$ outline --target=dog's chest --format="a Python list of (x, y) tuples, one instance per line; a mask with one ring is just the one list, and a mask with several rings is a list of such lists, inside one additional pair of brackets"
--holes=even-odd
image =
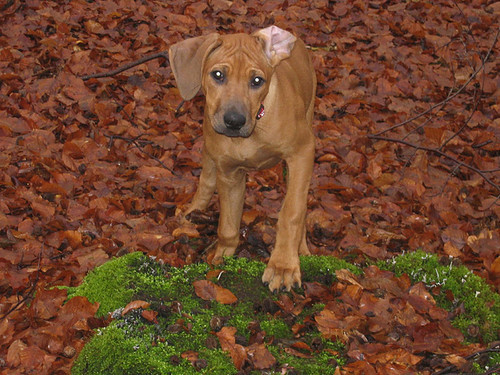
[(212, 153), (214, 159), (219, 161), (223, 167), (227, 167), (232, 168), (237, 167), (249, 170), (259, 170), (269, 168), (275, 165), (283, 159), (282, 155), (276, 147), (265, 143), (253, 142), (229, 142), (232, 144), (222, 148), (218, 147), (219, 151), (218, 153)]

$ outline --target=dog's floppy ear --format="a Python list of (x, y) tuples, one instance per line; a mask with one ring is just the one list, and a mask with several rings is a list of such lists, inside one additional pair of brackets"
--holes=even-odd
[(169, 49), (169, 57), (170, 65), (177, 83), (178, 88), (183, 99), (188, 100), (192, 99), (197, 93), (201, 87), (202, 71), (203, 62), (208, 54), (220, 44), (220, 36), (216, 33), (212, 33), (205, 36), (191, 38), (172, 45)]
[(254, 35), (264, 41), (264, 51), (270, 62), (273, 67), (277, 65), (280, 61), (289, 57), (296, 41), (296, 37), (291, 33), (276, 26), (270, 26), (254, 33)]

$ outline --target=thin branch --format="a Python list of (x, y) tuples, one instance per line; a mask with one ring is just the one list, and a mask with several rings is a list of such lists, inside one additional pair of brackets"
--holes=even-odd
[(458, 171), (460, 167), (459, 165), (455, 165), (455, 166), (452, 171), (448, 174), (448, 176), (446, 180), (442, 186), (441, 191), (431, 196), (432, 197), (436, 197), (443, 193), (445, 189), (446, 186), (453, 176), (456, 176), (456, 172)]
[(448, 159), (461, 166), (471, 170), (478, 174), (486, 181), (492, 186), (500, 192), (500, 186), (495, 183), (489, 178), (485, 175), (483, 171), (473, 166), (463, 162), (448, 154), (438, 149), (417, 145), (406, 141), (394, 138), (385, 137), (377, 135), (368, 135), (368, 138), (378, 140), (403, 144), (410, 147), (414, 148), (418, 150), (422, 150), (433, 153)]
[[(112, 145), (114, 140), (114, 139), (118, 139), (123, 140), (128, 143), (133, 145), (141, 152), (152, 159), (158, 162), (162, 167), (166, 169), (174, 175), (174, 176), (178, 176), (178, 173), (173, 170), (164, 164), (160, 159), (155, 156), (144, 150), (142, 145), (138, 143), (139, 139), (142, 135), (132, 138), (128, 138), (123, 136), (113, 135), (103, 135), (106, 137), (110, 139), (110, 145)], [(152, 142), (147, 140), (148, 144), (155, 144)]]
[(386, 129), (374, 134), (374, 136), (378, 136), (392, 130), (402, 126), (415, 120), (429, 113), (438, 107), (450, 101), (462, 92), (475, 78), (480, 71), (483, 70), (484, 66), (490, 55), (498, 39), (500, 32), (500, 28), (498, 28), (495, 38), (482, 62), (481, 66), (476, 70), (472, 74), (468, 80), (453, 94), (442, 101), (432, 106), (426, 110), (402, 122), (392, 126)]
[[(149, 153), (143, 149), (143, 145), (137, 141), (141, 141), (142, 143), (155, 145), (154, 142), (139, 139), (144, 135), (140, 134), (133, 138), (129, 138), (122, 136), (114, 135), (108, 136), (110, 135), (104, 135), (110, 139), (109, 146), (110, 149), (113, 144), (114, 139), (120, 139), (134, 145), (138, 150), (159, 163), (162, 167), (166, 169), (174, 175), (179, 176), (176, 172), (164, 164), (160, 159)], [(112, 98), (118, 105), (118, 100), (115, 95), (114, 91), (109, 92), (106, 86), (105, 91), (111, 99)], [(125, 111), (123, 111), (129, 122), (135, 127), (137, 127), (137, 125), (129, 114)], [(185, 103), (183, 100), (181, 104)]]
[(491, 143), (493, 143), (493, 141), (491, 140), (487, 140), (481, 143), (476, 145), (473, 145), (470, 147), (475, 148), (481, 148)]
[(110, 77), (120, 73), (136, 66), (157, 58), (163, 58), (168, 61), (168, 52), (158, 52), (160, 53), (153, 54), (131, 62), (124, 65), (116, 69), (106, 72), (99, 73), (82, 76), (81, 79), (85, 81), (93, 78), (97, 78)]
[[(476, 357), (486, 354), (491, 353), (500, 353), (500, 345), (496, 344), (489, 348), (471, 354), (463, 358), (466, 360), (472, 360)], [(456, 374), (456, 372), (450, 372), (458, 368), (454, 365), (451, 365), (439, 371), (432, 374), (433, 375)], [(500, 365), (498, 366), (493, 367), (495, 368), (490, 369), (482, 375), (489, 374), (493, 374), (500, 369)]]
[(10, 0), (6, 2), (0, 9), (1, 12), (4, 12), (5, 11), (14, 4), (15, 1), (14, 0)]
[[(410, 131), (402, 138), (403, 140), (410, 136), (412, 133), (416, 132), (425, 127), (426, 124), (432, 120), (435, 116), (434, 114), (431, 114), (424, 122), (414, 129)], [(451, 96), (453, 91), (455, 87), (455, 79), (452, 87), (451, 87), (449, 91), (446, 99), (447, 99)], [(446, 106), (449, 101), (445, 100), (442, 104), (440, 109), (438, 111), (442, 111)]]
[(444, 147), (452, 140), (456, 137), (466, 128), (473, 116), (478, 106), (479, 102), (479, 100), (476, 96), (477, 92), (475, 89), (474, 96), (475, 98), (474, 105), (473, 109), (471, 111), (469, 116), (460, 129), (457, 131), (445, 141), (440, 145), (439, 150), (443, 150)]
[(182, 108), (185, 103), (185, 102), (183, 99), (178, 106), (176, 108), (175, 112), (174, 112), (177, 117), (180, 113), (181, 108)]
[(32, 285), (26, 294), (13, 306), (3, 315), (0, 319), (1, 320), (5, 319), (11, 313), (16, 310), (29, 299), (31, 298), (35, 291), (39, 279), (41, 267), (41, 261), (43, 250), (43, 244), (42, 247), (38, 256), (38, 260), (37, 269), (35, 280), (34, 280)]

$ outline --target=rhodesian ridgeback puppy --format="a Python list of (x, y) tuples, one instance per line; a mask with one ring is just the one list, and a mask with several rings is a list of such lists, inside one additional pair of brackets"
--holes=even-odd
[(285, 159), (287, 166), (287, 191), (277, 224), (277, 236), (275, 246), (261, 280), (273, 291), (286, 290), (301, 285), (299, 254), (310, 254), (305, 237), (305, 221), (308, 191), (313, 168), (315, 143), (311, 126), (316, 86), (316, 77), (304, 43), (290, 33), (275, 26), (271, 26), (249, 35), (245, 34), (221, 35), (214, 33), (185, 40), (172, 46), (169, 51), (170, 62), (180, 93), (184, 100), (191, 100), (201, 88), (206, 98), (203, 128), (204, 140), (201, 175), (198, 188), (190, 205), (184, 214), (207, 208), (213, 194), (217, 190), (220, 202), (220, 215), (218, 229), (218, 241), (212, 263), (220, 263), (223, 256), (233, 256), (239, 242), (239, 231), (244, 201), (247, 171), (268, 168)]

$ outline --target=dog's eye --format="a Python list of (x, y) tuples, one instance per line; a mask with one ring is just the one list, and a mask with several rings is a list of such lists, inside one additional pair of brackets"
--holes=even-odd
[(257, 88), (261, 87), (264, 83), (265, 81), (262, 77), (258, 76), (255, 76), (251, 81), (251, 85), (253, 88)]
[(219, 70), (215, 70), (210, 73), (213, 79), (221, 83), (224, 81), (225, 77), (223, 72)]

